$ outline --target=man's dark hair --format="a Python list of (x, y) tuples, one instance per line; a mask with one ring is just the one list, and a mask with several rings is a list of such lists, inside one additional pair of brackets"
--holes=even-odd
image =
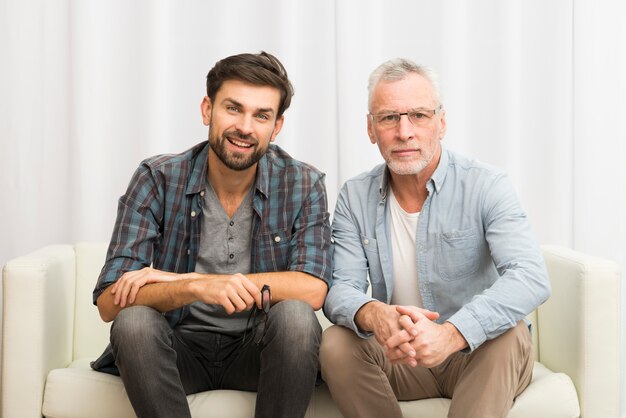
[(286, 70), (278, 59), (270, 54), (262, 51), (258, 54), (245, 53), (231, 56), (218, 61), (215, 65), (209, 72), (207, 76), (207, 96), (214, 102), (217, 92), (225, 81), (232, 80), (237, 80), (259, 86), (269, 86), (277, 88), (280, 92), (281, 96), (277, 113), (277, 118), (280, 118), (289, 106), (293, 95), (293, 88), (288, 78)]

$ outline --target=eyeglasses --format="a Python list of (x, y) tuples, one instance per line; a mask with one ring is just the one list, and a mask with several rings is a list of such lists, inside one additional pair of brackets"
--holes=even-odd
[(411, 124), (416, 127), (421, 127), (428, 126), (433, 117), (443, 109), (441, 105), (433, 110), (421, 109), (411, 110), (407, 112), (399, 113), (401, 112), (388, 112), (376, 114), (369, 113), (370, 116), (375, 123), (381, 127), (386, 128), (394, 128), (398, 126), (403, 115), (406, 115)]
[[(247, 336), (248, 330), (251, 330), (252, 340), (257, 346), (261, 343), (265, 335), (266, 331), (267, 318), (269, 313), (271, 298), (270, 285), (263, 285), (261, 292), (262, 303), (261, 304), (261, 310), (255, 305), (251, 311), (246, 324), (246, 329), (244, 333), (242, 344), (247, 344)], [(250, 323), (252, 320), (252, 327), (250, 327)]]

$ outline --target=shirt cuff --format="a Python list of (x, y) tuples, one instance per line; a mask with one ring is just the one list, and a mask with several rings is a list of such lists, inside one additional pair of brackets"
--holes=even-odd
[(471, 352), (480, 346), (482, 343), (486, 341), (487, 337), (481, 325), (467, 310), (462, 309), (450, 317), (447, 321), (453, 324), (466, 340), (468, 344), (469, 348), (463, 351)]
[(351, 327), (357, 335), (361, 338), (365, 339), (370, 337), (374, 335), (373, 332), (367, 331), (362, 331), (355, 322), (355, 318), (358, 311), (366, 304), (372, 302), (379, 300), (372, 298), (366, 297), (362, 300), (360, 300), (355, 306), (357, 307), (352, 311), (354, 312), (350, 319), (350, 323)]

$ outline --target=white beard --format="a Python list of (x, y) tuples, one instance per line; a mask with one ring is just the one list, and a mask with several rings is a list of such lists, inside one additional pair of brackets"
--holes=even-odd
[(391, 150), (383, 156), (390, 171), (398, 175), (413, 175), (418, 174), (431, 163), (436, 153), (436, 149), (427, 154), (423, 154), (424, 149), (420, 148), (421, 155), (418, 160), (405, 161), (393, 159)]
[(388, 159), (387, 163), (389, 170), (398, 175), (412, 175), (419, 174), (423, 169), (427, 167), (432, 159), (432, 157), (430, 160), (420, 159), (418, 161), (404, 162), (389, 160)]

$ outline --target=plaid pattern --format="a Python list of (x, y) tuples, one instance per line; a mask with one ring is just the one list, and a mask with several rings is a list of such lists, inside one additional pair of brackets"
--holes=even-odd
[[(137, 270), (151, 265), (158, 270), (181, 273), (194, 271), (199, 247), (203, 199), (200, 193), (205, 189), (207, 168), (208, 143), (205, 141), (180, 154), (156, 156), (143, 161), (134, 174), (126, 193), (119, 200), (117, 218), (105, 262), (93, 293), (94, 304), (101, 293), (127, 271)], [(330, 227), (323, 173), (311, 166), (295, 160), (279, 147), (272, 144), (264, 157), (259, 161), (253, 201), (253, 238), (251, 260), (253, 272), (294, 271), (306, 272), (329, 283), (332, 272), (331, 265)], [(173, 326), (186, 314), (187, 309), (183, 308), (166, 314)]]

